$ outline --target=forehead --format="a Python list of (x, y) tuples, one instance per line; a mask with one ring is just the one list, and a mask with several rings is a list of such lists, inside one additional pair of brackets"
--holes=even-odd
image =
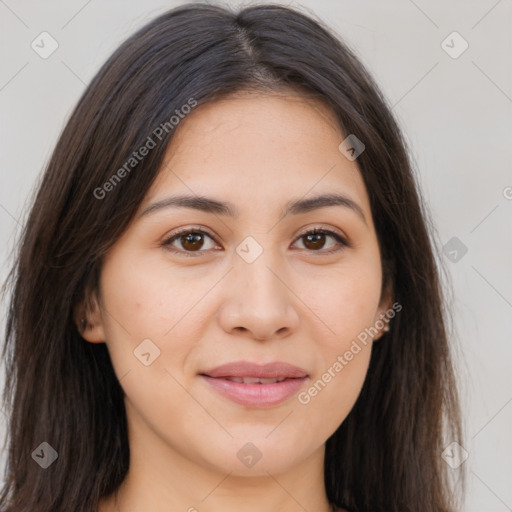
[(244, 206), (281, 205), (293, 197), (335, 192), (343, 193), (358, 203), (370, 217), (370, 208), (365, 186), (356, 161), (350, 161), (337, 149), (344, 138), (334, 114), (325, 104), (317, 100), (290, 92), (269, 94), (257, 93), (241, 93), (199, 106), (179, 124), (167, 150), (164, 164), (143, 205), (172, 193), (184, 193), (213, 196)]

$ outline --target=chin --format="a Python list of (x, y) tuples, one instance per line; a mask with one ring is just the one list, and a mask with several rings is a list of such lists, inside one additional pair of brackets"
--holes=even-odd
[(230, 473), (235, 476), (261, 476), (268, 477), (268, 473), (277, 474), (286, 472), (299, 465), (315, 452), (315, 446), (310, 447), (293, 436), (276, 436), (272, 439), (275, 433), (269, 434), (270, 430), (266, 427), (264, 435), (253, 436), (247, 431), (248, 436), (238, 436), (233, 433), (234, 437), (226, 442), (212, 442), (212, 449), (204, 448), (200, 450), (203, 455), (203, 463), (224, 473)]

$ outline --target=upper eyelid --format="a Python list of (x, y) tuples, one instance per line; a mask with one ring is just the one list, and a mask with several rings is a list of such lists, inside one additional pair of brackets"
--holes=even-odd
[(206, 228), (197, 226), (189, 226), (182, 228), (177, 228), (177, 230), (171, 234), (164, 236), (163, 241), (166, 242), (183, 234), (191, 232), (199, 232), (204, 233), (209, 236), (215, 241), (217, 242), (216, 236), (209, 232)]

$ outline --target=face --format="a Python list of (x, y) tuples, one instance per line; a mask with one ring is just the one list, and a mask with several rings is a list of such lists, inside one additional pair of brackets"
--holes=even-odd
[[(390, 304), (381, 299), (381, 260), (368, 197), (356, 161), (349, 161), (338, 148), (344, 138), (332, 113), (323, 104), (288, 93), (267, 95), (245, 94), (200, 106), (181, 122), (167, 151), (167, 160), (130, 226), (107, 254), (102, 268), (98, 307), (89, 318), (91, 325), (83, 336), (89, 341), (106, 343), (125, 397), (129, 424), (140, 439), (150, 438), (163, 450), (193, 464), (242, 475), (262, 475), (282, 472), (324, 451), (324, 443), (346, 418), (357, 398), (368, 370), (372, 338), (363, 344), (361, 334), (379, 320)], [(177, 203), (176, 196), (190, 198)]]

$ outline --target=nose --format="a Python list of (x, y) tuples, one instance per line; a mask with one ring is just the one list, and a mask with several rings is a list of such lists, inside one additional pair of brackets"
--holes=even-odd
[(286, 337), (297, 330), (300, 319), (297, 308), (299, 300), (293, 291), (285, 273), (276, 265), (271, 263), (261, 255), (255, 262), (247, 263), (241, 259), (235, 262), (234, 269), (226, 276), (224, 300), (220, 312), (220, 323), (225, 332), (234, 335), (244, 335), (259, 341)]

